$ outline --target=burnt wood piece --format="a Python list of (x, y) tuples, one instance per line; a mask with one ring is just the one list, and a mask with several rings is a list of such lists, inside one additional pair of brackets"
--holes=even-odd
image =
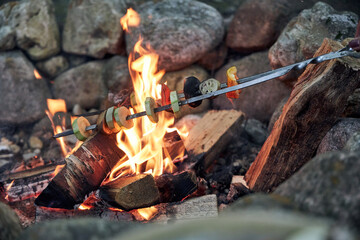
[(0, 179), (0, 182), (2, 182), (14, 180), (27, 178), (32, 177), (46, 173), (53, 172), (56, 168), (59, 165), (61, 165), (65, 163), (65, 162), (60, 163), (62, 164), (50, 164), (46, 165), (18, 172), (11, 173), (7, 175)]
[(215, 194), (210, 194), (212, 195), (208, 195), (200, 197), (188, 199), (184, 201), (173, 203), (163, 203), (155, 206), (158, 210), (158, 212), (154, 218), (150, 220), (151, 222), (168, 223), (172, 223), (176, 221), (189, 220), (193, 219), (208, 218), (214, 218), (218, 216), (217, 198)]
[(239, 134), (241, 128), (241, 124), (246, 116), (242, 112), (234, 110), (229, 110), (213, 111), (215, 110), (207, 112), (190, 131), (188, 136), (184, 142), (185, 147), (193, 162), (197, 163), (198, 167), (206, 169), (218, 156), (223, 151), (235, 134)]
[[(254, 191), (271, 191), (295, 172), (314, 156), (316, 150), (320, 142), (336, 121), (342, 115), (348, 98), (356, 88), (360, 87), (360, 59), (346, 57), (344, 58), (331, 60), (315, 65), (309, 65), (304, 72), (299, 78), (292, 92), (290, 97), (284, 107), (281, 115), (275, 124), (270, 135), (263, 146), (257, 157), (246, 174), (245, 179), (250, 189)], [(315, 54), (317, 56), (341, 49), (343, 45), (335, 41), (325, 39), (321, 46)]]
[(65, 159), (66, 165), (54, 178), (47, 187), (36, 200), (35, 204), (46, 207), (61, 208), (72, 209), (75, 204), (83, 202), (85, 195), (98, 188), (106, 176), (119, 160), (124, 156), (124, 152), (117, 147), (116, 136), (113, 134), (109, 135), (98, 133), (89, 138), (71, 155)]
[(173, 202), (180, 201), (192, 193), (197, 189), (197, 179), (195, 173), (191, 171), (186, 171), (176, 175), (170, 174), (163, 174), (157, 177), (155, 177), (155, 181), (160, 193), (160, 202), (164, 203), (169, 202)]
[(192, 171), (187, 171), (182, 173), (174, 175), (172, 174), (164, 174), (155, 178), (151, 175), (147, 174), (141, 174), (134, 176), (128, 176), (120, 177), (117, 179), (104, 185), (100, 189), (100, 197), (116, 208), (124, 209), (128, 211), (134, 209), (142, 208), (152, 206), (161, 202), (173, 202), (180, 201), (192, 193), (197, 189), (197, 180), (195, 175)]
[(154, 205), (159, 203), (160, 198), (160, 194), (158, 189), (155, 183), (154, 177), (149, 174), (140, 174), (138, 175), (121, 177), (105, 185), (100, 188), (100, 197), (107, 201), (115, 207), (123, 209), (128, 211), (133, 209), (147, 207)]

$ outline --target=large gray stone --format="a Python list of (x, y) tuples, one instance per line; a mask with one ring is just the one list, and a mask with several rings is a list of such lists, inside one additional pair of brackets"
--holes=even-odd
[(0, 203), (0, 239), (7, 240), (16, 240), (21, 233), (22, 230), (21, 227), (18, 217), (14, 211), (7, 205), (1, 202)]
[(28, 240), (45, 240), (49, 239), (56, 240), (90, 240), (109, 239), (113, 236), (128, 231), (139, 225), (134, 223), (130, 223), (113, 221), (109, 221), (101, 219), (93, 218), (80, 218), (78, 219), (63, 219), (51, 221), (43, 222), (31, 226), (24, 231), (21, 235), (19, 239)]
[(120, 24), (120, 19), (126, 10), (117, 4), (117, 1), (107, 0), (72, 0), (69, 5), (67, 16), (63, 32), (63, 43), (62, 45), (65, 52), (76, 54), (91, 56), (97, 58), (103, 58), (106, 53), (117, 54), (122, 53), (122, 39), (123, 31)]
[(224, 215), (218, 218), (178, 222), (173, 224), (163, 225), (152, 225), (147, 228), (141, 229), (135, 229), (124, 234), (116, 235), (111, 240), (129, 239), (136, 240), (183, 240), (187, 239), (206, 240), (215, 240), (219, 239), (226, 240), (242, 239), (271, 240), (302, 240), (347, 239), (352, 240), (357, 238), (354, 234), (344, 227), (338, 226), (334, 226), (331, 221), (291, 211), (279, 211), (275, 209), (269, 209), (268, 211), (258, 210), (242, 210), (244, 211)]
[(329, 131), (322, 140), (317, 150), (317, 154), (319, 154), (330, 151), (335, 151), (343, 149), (345, 145), (352, 135), (356, 132), (360, 131), (360, 119), (352, 118), (344, 118), (346, 119), (342, 119), (335, 124)]
[(232, 21), (229, 26), (226, 40), (227, 46), (236, 50), (243, 52), (250, 52), (256, 50), (263, 50), (269, 47), (273, 44), (283, 28), (289, 20), (305, 7), (308, 6), (308, 1), (298, 1), (280, 0), (276, 1), (270, 0), (251, 0), (244, 3), (239, 7)]
[(12, 9), (19, 2), (9, 2), (11, 3), (6, 3), (0, 6), (0, 51), (10, 50), (14, 48), (16, 44), (15, 42), (15, 38), (16, 32), (15, 34), (15, 29), (10, 26), (9, 25), (9, 16)]
[(298, 16), (290, 21), (281, 34), (276, 42), (271, 48), (269, 52), (269, 57), (272, 68), (277, 68), (292, 64), (312, 57), (323, 41), (324, 38), (328, 38), (340, 41), (348, 37), (354, 37), (358, 20), (357, 15), (351, 12), (340, 12), (336, 11), (329, 5), (322, 2), (318, 2), (310, 9), (303, 10)]
[(128, 65), (128, 61), (126, 57), (120, 56), (115, 56), (108, 60), (104, 66), (103, 71), (103, 77), (110, 92), (115, 92), (115, 93), (123, 89), (127, 89), (131, 87), (132, 85), (131, 77), (129, 72)]
[(132, 51), (134, 45), (138, 40), (140, 34), (143, 39), (143, 43), (149, 43), (159, 56), (159, 68), (169, 71), (178, 70), (190, 65), (200, 59), (205, 53), (218, 45), (222, 40), (224, 33), (223, 19), (219, 12), (215, 9), (203, 3), (197, 1), (183, 0), (165, 0), (152, 4), (147, 4), (146, 7), (139, 9), (141, 20), (139, 27), (134, 27), (130, 28), (131, 33), (126, 35), (127, 51), (128, 53)]
[(26, 0), (14, 5), (11, 10), (8, 23), (11, 28), (15, 30), (16, 45), (27, 52), (32, 59), (36, 60), (40, 60), (56, 54), (60, 51), (60, 45), (59, 32), (55, 17), (53, 4), (51, 0)]
[(360, 152), (330, 152), (316, 156), (306, 164), (296, 173), (276, 189), (274, 193), (290, 198), (301, 210), (324, 216), (331, 217), (339, 221), (344, 221), (359, 229), (360, 215), (360, 193), (359, 189), (360, 183), (360, 165), (359, 160)]
[(43, 73), (48, 77), (52, 78), (58, 75), (63, 72), (69, 68), (69, 64), (66, 58), (65, 57), (60, 55), (61, 56), (56, 56), (51, 58), (47, 60), (36, 63), (36, 67)]
[(343, 149), (343, 150), (350, 151), (360, 151), (360, 131), (356, 132), (355, 132), (346, 143)]
[(19, 51), (13, 51), (11, 52), (6, 52), (0, 53), (0, 122), (7, 124), (19, 124), (30, 123), (39, 120), (44, 116), (46, 107), (46, 99), (50, 97), (50, 92), (44, 79), (35, 79), (34, 72), (34, 67), (28, 59)]
[(105, 99), (107, 94), (107, 89), (104, 82), (102, 75), (102, 70), (104, 65), (104, 61), (92, 61), (69, 70), (56, 77), (54, 81), (53, 90), (55, 97), (65, 99), (68, 110), (72, 109), (75, 104), (80, 104), (81, 107), (87, 109), (94, 108), (98, 107), (102, 99)]
[[(213, 100), (213, 105), (215, 109), (228, 109), (235, 108), (242, 111), (250, 118), (254, 118), (264, 122), (268, 121), (275, 110), (278, 104), (282, 99), (290, 94), (290, 89), (278, 80), (275, 79), (270, 81), (244, 89), (242, 91), (238, 99), (233, 100), (233, 104), (229, 101), (225, 95), (222, 95)], [(237, 61), (231, 62), (223, 67), (216, 73), (215, 78), (222, 82), (226, 82), (226, 70), (232, 66), (236, 66), (238, 71), (238, 77), (241, 78), (264, 72), (271, 70), (267, 56), (268, 52), (261, 52), (252, 54)]]

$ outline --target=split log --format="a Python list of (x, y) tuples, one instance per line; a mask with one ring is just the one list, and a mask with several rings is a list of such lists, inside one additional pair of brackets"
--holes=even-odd
[(66, 165), (54, 178), (47, 187), (40, 195), (35, 202), (37, 205), (47, 207), (72, 209), (75, 204), (83, 202), (85, 195), (98, 188), (103, 180), (119, 160), (124, 156), (124, 152), (117, 147), (115, 135), (107, 135), (100, 133), (98, 133), (89, 138), (71, 155), (65, 159)]
[[(331, 60), (315, 65), (309, 65), (299, 79), (293, 90), (289, 99), (284, 107), (281, 115), (275, 124), (270, 135), (266, 141), (257, 157), (246, 174), (245, 178), (247, 183), (251, 190), (258, 191), (271, 191), (282, 182), (288, 178), (314, 156), (316, 150), (321, 140), (343, 113), (348, 98), (356, 88), (360, 87), (360, 59), (346, 57), (344, 58)], [(337, 42), (327, 39), (325, 39), (315, 55), (316, 56), (341, 49), (343, 45)]]
[(158, 189), (156, 186), (155, 181), (153, 176), (149, 174), (140, 174), (138, 175), (121, 177), (101, 187), (100, 192), (100, 197), (107, 201), (114, 206), (126, 210), (130, 210), (138, 208), (142, 208), (154, 205), (159, 203), (160, 198), (160, 194)]
[(234, 134), (237, 134), (241, 128), (241, 124), (245, 118), (242, 112), (234, 110), (223, 110), (221, 111), (210, 111), (204, 115), (194, 127), (190, 130), (189, 134), (184, 143), (186, 149), (192, 161), (200, 163), (206, 169), (218, 156), (224, 149), (231, 140)]
[(155, 217), (150, 222), (159, 222), (168, 223), (176, 221), (192, 220), (196, 219), (205, 218), (213, 218), (218, 216), (217, 198), (215, 194), (211, 194), (213, 195), (208, 195), (196, 198), (189, 199), (181, 202), (166, 204), (162, 204), (155, 206), (159, 211)]
[(195, 173), (188, 171), (175, 175), (171, 174), (164, 174), (155, 178), (151, 175), (147, 174), (141, 174), (134, 176), (129, 176), (121, 177), (105, 185), (100, 188), (100, 197), (115, 207), (129, 211), (129, 210), (147, 207), (160, 203), (180, 201), (192, 193), (197, 189), (197, 183)]

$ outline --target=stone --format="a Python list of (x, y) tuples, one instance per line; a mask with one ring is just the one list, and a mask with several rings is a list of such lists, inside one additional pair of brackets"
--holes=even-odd
[(239, 0), (235, 1), (231, 0), (224, 0), (220, 1), (216, 0), (199, 0), (199, 1), (207, 4), (215, 8), (225, 17), (233, 15), (236, 11), (239, 6), (245, 2), (245, 0)]
[[(303, 10), (300, 14), (289, 22), (275, 43), (271, 48), (269, 52), (269, 57), (272, 68), (278, 68), (296, 63), (312, 57), (321, 44), (324, 38), (329, 38), (339, 41), (355, 35), (356, 27), (358, 20), (358, 16), (351, 12), (340, 12), (336, 11), (329, 5), (322, 2), (318, 2), (310, 9)], [(288, 81), (297, 79), (289, 77), (282, 78)]]
[(356, 89), (352, 95), (348, 98), (346, 109), (345, 108), (344, 115), (347, 117), (354, 117), (359, 118), (360, 116), (360, 88), (358, 89)]
[(197, 1), (183, 0), (166, 0), (151, 4), (138, 10), (141, 18), (141, 24), (137, 27), (129, 27), (130, 33), (126, 35), (126, 40), (127, 52), (130, 53), (138, 39), (140, 34), (144, 44), (148, 44), (159, 56), (158, 68), (168, 71), (178, 70), (190, 65), (200, 59), (207, 52), (219, 45), (223, 38), (224, 32), (223, 18), (217, 10), (210, 6)]
[(288, 100), (289, 97), (284, 97), (279, 103), (272, 115), (269, 122), (268, 126), (268, 130), (270, 133), (272, 129), (276, 121), (277, 121), (281, 114), (284, 106)]
[(19, 238), (17, 237), (21, 234), (22, 230), (18, 217), (16, 214), (9, 206), (2, 202), (0, 202), (0, 239), (9, 240), (15, 240)]
[(301, 169), (276, 189), (275, 193), (289, 198), (303, 211), (322, 216), (330, 217), (337, 220), (351, 225), (355, 227), (359, 230), (360, 214), (360, 195), (359, 190), (360, 178), (359, 152), (330, 152), (316, 156), (301, 168)]
[[(267, 122), (269, 121), (279, 102), (285, 97), (290, 95), (291, 89), (276, 79), (267, 82), (244, 89), (243, 88), (239, 98), (230, 102), (225, 95), (219, 96), (212, 101), (214, 109), (230, 109), (234, 108), (240, 110), (246, 114), (248, 118), (254, 118), (263, 122)], [(232, 66), (236, 66), (238, 71), (238, 77), (241, 78), (265, 72), (271, 70), (267, 56), (267, 52), (261, 52), (252, 54), (241, 59), (227, 64), (215, 73), (215, 78), (221, 82), (226, 82), (226, 70)]]
[(123, 52), (122, 41), (123, 31), (120, 24), (120, 19), (123, 15), (126, 9), (117, 6), (116, 1), (106, 0), (108, 1), (96, 0), (74, 0), (70, 2), (64, 27), (62, 47), (65, 52), (74, 54), (85, 55), (97, 58), (103, 58), (107, 53), (112, 54), (119, 54)]
[(132, 82), (128, 67), (128, 61), (126, 57), (120, 56), (115, 56), (108, 60), (104, 66), (103, 71), (103, 77), (110, 92), (115, 92), (115, 93), (123, 89), (127, 89), (131, 87), (132, 87)]
[(337, 151), (343, 149), (346, 143), (354, 133), (360, 131), (360, 119), (350, 118), (346, 118), (338, 121), (329, 131), (324, 137), (319, 145), (318, 149), (317, 150), (317, 154), (326, 153), (324, 152), (333, 151)]
[(45, 115), (46, 103), (46, 99), (50, 97), (50, 92), (44, 79), (35, 79), (34, 72), (34, 67), (21, 51), (12, 51), (10, 52), (4, 52), (0, 53), (0, 73), (1, 71), (0, 80), (0, 123), (14, 125), (26, 124), (34, 122), (40, 119)]
[(295, 2), (286, 0), (272, 1), (274, 0), (253, 0), (251, 1), (247, 1), (239, 7), (232, 21), (229, 26), (226, 41), (227, 46), (241, 52), (249, 52), (267, 49), (269, 47), (275, 42), (281, 31), (288, 21), (306, 6), (308, 6), (308, 1)]
[(40, 224), (35, 224), (26, 229), (21, 235), (19, 239), (27, 240), (31, 240), (35, 239), (42, 240), (51, 239), (58, 240), (65, 239), (69, 240), (96, 239), (110, 239), (113, 235), (122, 233), (130, 230), (138, 225), (134, 223), (121, 222), (117, 221), (112, 221), (96, 218), (80, 218), (76, 219), (61, 219), (50, 221), (45, 221)]
[(267, 129), (263, 123), (255, 119), (248, 119), (245, 124), (245, 128), (244, 129), (250, 141), (258, 145), (262, 145), (266, 140), (269, 134)]
[(210, 71), (213, 71), (217, 69), (223, 65), (226, 59), (228, 50), (225, 44), (221, 44), (214, 49), (206, 53), (205, 54), (197, 63), (201, 66)]
[(35, 136), (31, 136), (29, 139), (29, 146), (33, 149), (41, 149), (43, 146), (43, 142), (40, 140), (41, 139)]
[[(205, 69), (202, 68), (196, 65), (191, 66), (181, 70), (169, 72), (165, 73), (165, 74), (161, 80), (160, 83), (166, 83), (170, 90), (174, 90), (179, 91), (177, 92), (183, 91), (184, 81), (187, 78), (185, 77), (194, 76), (200, 80), (200, 83), (208, 78), (208, 74)], [(209, 100), (203, 100), (203, 101), (199, 106), (195, 108), (191, 108), (191, 107), (187, 105), (181, 107), (180, 112), (181, 112), (180, 116), (184, 116), (188, 114), (191, 114), (203, 112), (209, 108), (210, 102)]]
[(65, 99), (67, 107), (69, 110), (73, 108), (75, 104), (79, 104), (83, 109), (88, 109), (99, 106), (101, 100), (106, 98), (107, 91), (102, 75), (102, 70), (104, 65), (104, 61), (93, 61), (87, 63), (71, 69), (63, 73), (55, 78), (53, 86), (53, 91), (56, 98), (60, 98)]
[(51, 78), (55, 77), (69, 68), (69, 64), (66, 58), (65, 57), (60, 55), (61, 56), (56, 56), (44, 61), (36, 63), (36, 66), (41, 72), (45, 74), (45, 76)]
[(112, 240), (128, 239), (137, 240), (143, 239), (152, 240), (162, 240), (166, 239), (170, 240), (181, 239), (213, 240), (220, 239), (228, 240), (233, 239), (248, 239), (287, 240), (294, 239), (301, 240), (314, 239), (318, 240), (325, 239), (342, 239), (356, 240), (356, 234), (345, 227), (340, 225), (334, 225), (333, 221), (326, 219), (313, 217), (313, 216), (291, 211), (280, 211), (276, 209), (267, 209), (267, 211), (259, 210), (245, 210), (241, 212), (223, 214), (217, 218), (197, 219), (193, 221), (176, 222), (172, 224), (160, 225), (152, 225), (147, 228), (140, 229), (134, 229), (126, 233), (113, 236)]
[(360, 132), (355, 132), (346, 143), (344, 148), (343, 149), (343, 150), (348, 151), (360, 151)]
[(0, 28), (0, 51), (4, 51), (13, 49), (15, 46), (15, 33), (11, 27), (9, 26), (5, 26)]
[(20, 48), (26, 51), (33, 60), (39, 60), (47, 58), (56, 54), (60, 51), (60, 41), (59, 32), (54, 13), (54, 7), (51, 0), (27, 0), (16, 3), (11, 10), (8, 23), (11, 28), (15, 29), (16, 37), (16, 45)]

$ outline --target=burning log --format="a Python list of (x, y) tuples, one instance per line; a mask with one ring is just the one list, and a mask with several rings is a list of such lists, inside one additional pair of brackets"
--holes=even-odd
[(106, 176), (119, 160), (124, 156), (124, 152), (117, 147), (115, 135), (107, 135), (98, 133), (89, 138), (71, 155), (65, 159), (66, 165), (54, 178), (47, 187), (36, 200), (35, 203), (40, 206), (72, 209), (75, 204), (83, 202), (85, 195), (98, 188)]
[[(337, 119), (342, 115), (348, 98), (354, 90), (360, 86), (360, 60), (352, 58), (346, 57), (345, 58), (337, 59), (315, 65), (309, 65), (304, 72), (299, 78), (297, 83), (294, 88), (288, 101), (284, 107), (281, 115), (275, 124), (270, 135), (266, 141), (257, 157), (245, 176), (246, 181), (252, 191), (271, 191), (278, 185), (285, 180), (312, 158), (321, 140), (334, 124)], [(339, 50), (343, 47), (340, 43), (327, 39), (325, 39), (322, 45), (316, 53), (316, 56), (333, 51)]]
[(115, 207), (123, 209), (128, 211), (134, 209), (152, 206), (159, 203), (180, 201), (186, 197), (197, 189), (197, 183), (195, 173), (188, 171), (176, 175), (168, 174), (163, 174), (154, 178), (152, 175), (142, 174), (134, 176), (129, 176), (121, 177), (103, 186), (100, 190), (100, 197), (108, 202)]
[(129, 210), (151, 206), (159, 203), (160, 198), (160, 194), (158, 189), (156, 186), (155, 181), (153, 176), (149, 174), (140, 174), (135, 176), (131, 176), (121, 177), (103, 186), (100, 190), (100, 196), (114, 206), (125, 210)]
[[(189, 134), (184, 143), (185, 147), (192, 159), (192, 161), (201, 163), (206, 169), (211, 163), (231, 140), (233, 134), (237, 132), (241, 128), (241, 124), (244, 119), (244, 115), (242, 112), (234, 110), (223, 110), (221, 111), (210, 111), (206, 114), (199, 121), (191, 130)], [(204, 160), (199, 162), (199, 159)]]

